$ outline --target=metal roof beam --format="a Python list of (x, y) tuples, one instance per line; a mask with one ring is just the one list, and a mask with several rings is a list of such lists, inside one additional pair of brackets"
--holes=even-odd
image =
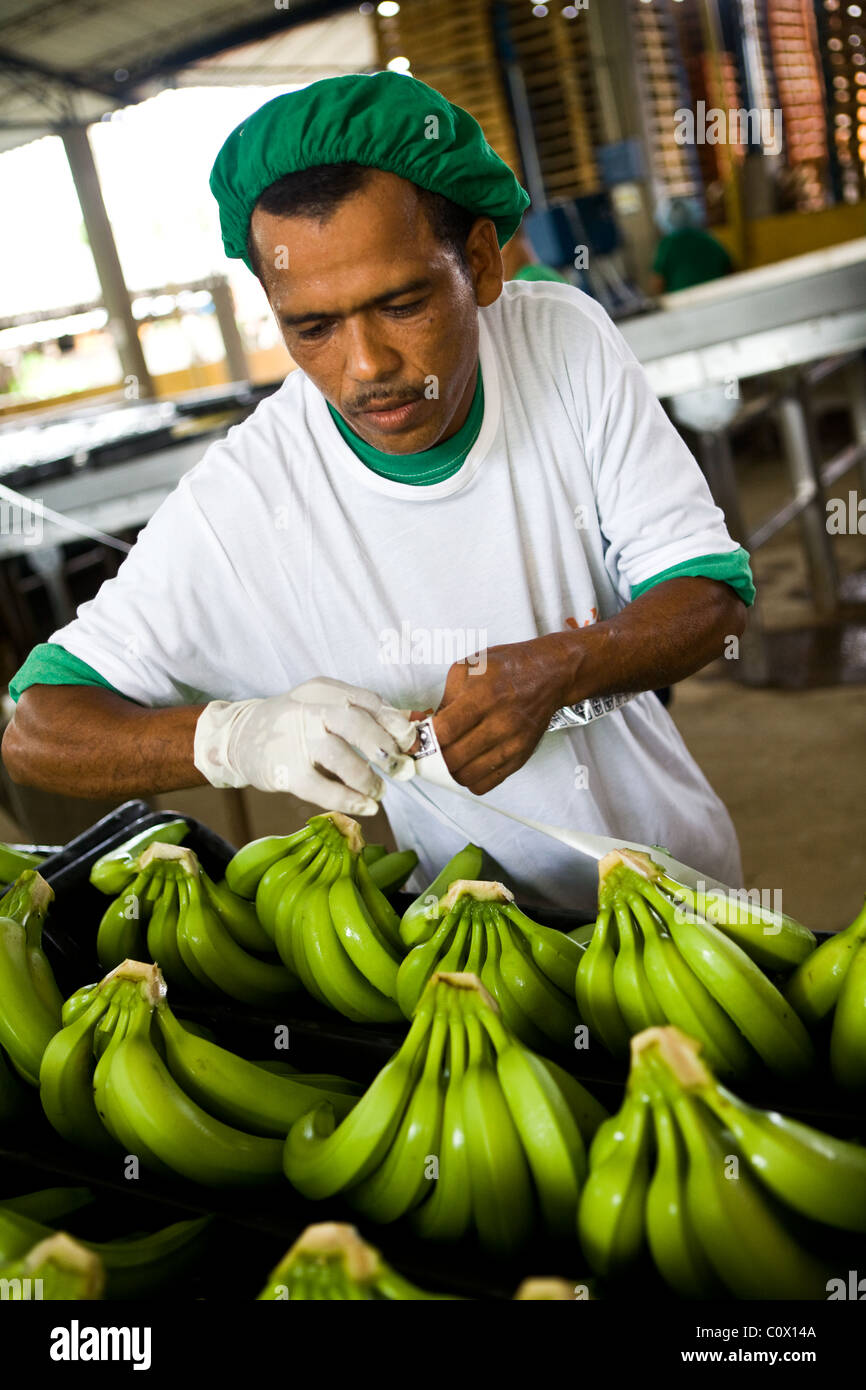
[(29, 74), (50, 83), (75, 91), (85, 92), (90, 95), (100, 95), (112, 101), (118, 101), (118, 94), (122, 85), (102, 77), (86, 78), (77, 73), (52, 68), (31, 58), (25, 58), (0, 47), (0, 69), (5, 69), (11, 73)]
[(137, 66), (129, 59), (125, 65), (131, 76), (126, 83), (116, 83), (105, 73), (102, 82), (111, 82), (120, 98), (138, 84), (162, 76), (173, 74), (200, 61), (287, 30), (357, 8), (345, 0), (320, 0), (301, 9), (297, 1), (291, 10), (276, 10), (262, 18), (255, 19), (184, 45), (157, 58), (151, 58)]

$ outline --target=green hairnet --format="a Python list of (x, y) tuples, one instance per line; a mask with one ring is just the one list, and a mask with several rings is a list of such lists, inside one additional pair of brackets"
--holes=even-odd
[(316, 166), (350, 161), (391, 172), (495, 222), (500, 247), (515, 233), (530, 199), (508, 166), (490, 147), (476, 119), (428, 85), (408, 75), (387, 71), (371, 75), (355, 74), (321, 80), (265, 103), (230, 134), (221, 148), (210, 175), (210, 186), (219, 206), (223, 244), (227, 257), (241, 259), (250, 267), (246, 247), (250, 219), (256, 201), (265, 188), (287, 174)]

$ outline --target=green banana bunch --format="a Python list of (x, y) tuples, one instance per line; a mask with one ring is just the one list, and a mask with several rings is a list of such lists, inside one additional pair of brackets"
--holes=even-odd
[(814, 1028), (826, 1019), (829, 1023), (831, 1072), (838, 1085), (853, 1090), (866, 1090), (866, 902), (855, 920), (844, 930), (830, 937), (802, 962), (786, 983), (784, 992), (789, 1002), (808, 1026)]
[(452, 1296), (426, 1292), (406, 1280), (386, 1264), (378, 1250), (363, 1241), (355, 1227), (346, 1224), (322, 1223), (309, 1226), (272, 1271), (257, 1301), (324, 1300), (365, 1301), (396, 1301), (449, 1300)]
[(17, 1073), (31, 1086), (38, 1086), (40, 1062), (47, 1043), (60, 1027), (62, 1002), (50, 965), (41, 945), (44, 918), (55, 893), (35, 870), (25, 870), (0, 901), (0, 1045)]
[(189, 831), (188, 823), (178, 818), (141, 832), (98, 858), (90, 869), (89, 882), (100, 891), (111, 896), (116, 896), (134, 880), (138, 871), (137, 859), (146, 847), (156, 842), (179, 845)]
[(816, 1054), (804, 1025), (783, 995), (748, 954), (732, 937), (666, 890), (661, 873), (647, 854), (619, 849), (600, 860), (599, 913), (593, 934), (576, 971), (575, 994), (579, 1010), (591, 1033), (615, 1056), (625, 1056), (629, 1037), (649, 1027), (672, 1024), (699, 1040), (710, 1067), (721, 1076), (744, 1076), (758, 1061), (785, 1078), (802, 1076), (813, 1068)]
[(0, 841), (0, 884), (9, 884), (18, 878), (26, 869), (37, 869), (44, 859), (45, 855), (19, 849)]
[[(282, 1141), (264, 1137), (227, 1125), (197, 1104), (177, 1082), (157, 1050), (152, 1033), (152, 1012), (165, 996), (165, 984), (156, 965), (151, 967), (136, 987), (97, 1064), (92, 1081), (97, 1112), (103, 1124), (128, 1154), (137, 1156), (144, 1165), (160, 1172), (169, 1171), (208, 1186), (236, 1186), (266, 1182), (277, 1178), (281, 1169)], [(257, 1070), (255, 1079), (265, 1081), (267, 1073)]]
[[(411, 923), (417, 940), (400, 965), (396, 986), (396, 999), (406, 1017), (410, 1017), (428, 980), (436, 971), (477, 973), (488, 992), (494, 997), (509, 1028), (533, 1049), (547, 1050), (552, 1042), (561, 1048), (572, 1043), (580, 1018), (573, 1002), (576, 974), (584, 952), (563, 934), (531, 920), (515, 906), (511, 892), (501, 883), (456, 879), (435, 905), (437, 910)], [(424, 935), (419, 931), (423, 919)]]
[(50, 1040), (43, 1054), (39, 1074), (40, 1099), (46, 1116), (53, 1127), (63, 1138), (79, 1147), (98, 1152), (114, 1152), (115, 1143), (98, 1115), (94, 1093), (95, 1069), (119, 1023), (123, 1009), (128, 1007), (143, 981), (150, 982), (153, 968), (135, 961), (125, 961), (95, 986), (85, 986), (87, 1002)]
[(780, 1115), (749, 1106), (718, 1082), (700, 1055), (700, 1044), (674, 1027), (650, 1028), (632, 1039), (632, 1063), (623, 1108), (597, 1134), (589, 1153), (590, 1173), (582, 1192), (578, 1228), (585, 1254), (598, 1274), (613, 1274), (635, 1267), (646, 1249), (665, 1281), (683, 1298), (717, 1298), (726, 1294), (745, 1299), (825, 1298), (829, 1270), (801, 1241), (802, 1217), (817, 1225), (861, 1233), (866, 1229), (866, 1149), (832, 1137)]
[(316, 1201), (342, 1192), (349, 1204), (374, 1221), (385, 1223), (408, 1217), (414, 1230), (432, 1239), (454, 1240), (474, 1229), (485, 1248), (501, 1252), (517, 1249), (531, 1237), (537, 1210), (550, 1233), (564, 1235), (573, 1229), (580, 1187), (586, 1168), (586, 1144), (604, 1113), (572, 1077), (570, 1091), (560, 1083), (555, 1067), (527, 1049), (504, 1024), (497, 1005), (474, 974), (437, 972), (425, 987), (404, 1042), (345, 1120), (336, 1125), (332, 1107), (323, 1104), (295, 1122), (286, 1139), (283, 1168), (288, 1179), (303, 1195)]
[(402, 1018), (394, 997), (397, 968), (404, 951), (399, 935), (399, 919), (376, 881), (393, 888), (408, 875), (417, 859), (413, 852), (388, 856), (380, 846), (366, 846), (358, 823), (337, 811), (312, 816), (303, 829), (288, 837), (267, 837), (246, 846), (234, 856), (226, 871), (225, 888), (248, 901), (255, 898), (255, 917), (266, 944), (317, 1001), (355, 1021), (392, 1022)]
[(696, 891), (662, 872), (658, 880), (661, 887), (678, 902), (720, 929), (740, 946), (762, 968), (769, 971), (785, 971), (797, 966), (815, 949), (816, 939), (813, 933), (787, 914), (774, 912), (748, 900), (748, 895), (729, 894), (720, 890)]
[[(266, 1005), (276, 1003), (298, 988), (298, 982), (273, 955), (273, 944), (261, 929), (252, 904), (236, 895), (225, 882), (214, 883), (201, 867), (193, 850), (153, 839), (131, 863), (135, 876), (119, 897), (107, 907), (97, 934), (97, 952), (101, 965), (108, 970), (125, 959), (152, 959), (158, 963), (171, 984), (190, 993), (221, 993), (249, 1004)], [(252, 952), (269, 952), (268, 960)]]
[(45, 1301), (58, 1300), (95, 1300), (101, 1298), (105, 1284), (105, 1271), (98, 1256), (65, 1233), (53, 1233), (33, 1247), (22, 1257), (0, 1266), (0, 1279), (4, 1284), (4, 1297), (14, 1301), (37, 1299)]
[(410, 904), (400, 921), (399, 932), (405, 947), (410, 948), (430, 937), (429, 923), (439, 920), (439, 901), (456, 880), (477, 880), (482, 868), (483, 852), (480, 847), (470, 843), (452, 857), (425, 891)]

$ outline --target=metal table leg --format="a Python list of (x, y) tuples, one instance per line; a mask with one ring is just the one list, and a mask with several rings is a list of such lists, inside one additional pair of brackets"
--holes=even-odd
[(803, 503), (799, 518), (809, 570), (815, 606), (819, 613), (827, 616), (838, 609), (838, 574), (827, 526), (827, 514), (820, 474), (820, 453), (804, 383), (797, 381), (781, 399), (776, 409), (777, 418), (795, 497)]

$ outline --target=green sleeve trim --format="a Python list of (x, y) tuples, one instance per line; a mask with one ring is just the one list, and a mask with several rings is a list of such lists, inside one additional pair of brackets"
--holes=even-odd
[(756, 591), (749, 562), (749, 553), (740, 546), (737, 550), (724, 554), (713, 554), (701, 556), (675, 565), (632, 587), (631, 594), (632, 601), (655, 585), (677, 576), (692, 576), (707, 577), (727, 583), (749, 608), (754, 604)]
[(35, 684), (100, 686), (118, 694), (123, 695), (93, 668), (58, 644), (44, 643), (36, 646), (30, 653), (23, 664), (10, 681), (9, 692), (13, 700), (17, 702), (24, 690)]

